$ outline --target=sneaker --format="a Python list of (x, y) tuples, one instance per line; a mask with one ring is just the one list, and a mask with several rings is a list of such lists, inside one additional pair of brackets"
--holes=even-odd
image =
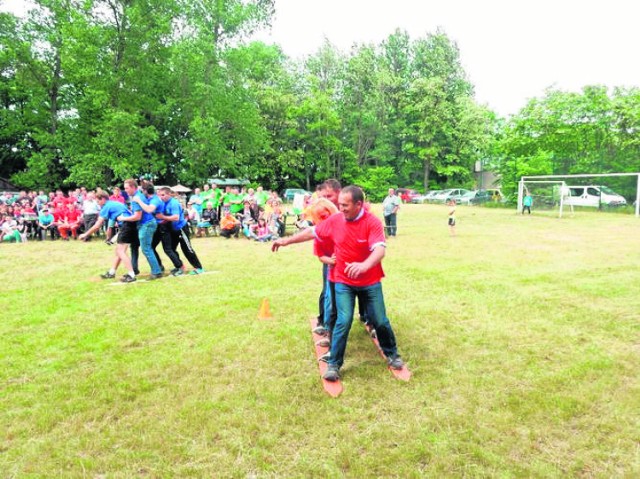
[(136, 278), (131, 276), (128, 274), (127, 274), (123, 276), (120, 281), (124, 283), (131, 283), (136, 281)]
[(192, 275), (194, 275), (203, 274), (205, 272), (204, 268), (197, 268), (193, 270), (188, 274)]
[(392, 358), (387, 358), (388, 365), (393, 369), (394, 369), (398, 370), (403, 368), (404, 364), (404, 363), (400, 356), (396, 356)]
[(180, 268), (177, 269), (176, 268), (174, 272), (172, 272), (172, 275), (176, 277), (184, 274), (184, 270)]
[(171, 275), (173, 275), (180, 269), (178, 268), (173, 268), (170, 272)]
[(313, 333), (323, 336), (327, 334), (328, 331), (327, 330), (324, 326), (317, 326), (317, 327), (313, 329)]
[(328, 362), (330, 358), (330, 351), (328, 351), (328, 352), (324, 354), (318, 358), (318, 361), (322, 361), (323, 362), (328, 363)]
[(100, 275), (101, 278), (104, 279), (111, 279), (115, 278), (115, 274), (111, 274), (111, 273), (107, 271), (106, 273)]
[(135, 275), (139, 275), (140, 273), (141, 272), (137, 269), (135, 269), (134, 272)]
[(163, 274), (161, 273), (157, 273), (159, 274), (152, 274), (149, 276), (149, 280), (155, 280), (163, 278)]
[(330, 340), (327, 338), (323, 338), (316, 342), (316, 345), (322, 347), (329, 347), (330, 345)]
[(338, 366), (334, 365), (329, 365), (326, 371), (323, 376), (323, 379), (332, 382), (338, 381), (340, 378), (339, 370)]

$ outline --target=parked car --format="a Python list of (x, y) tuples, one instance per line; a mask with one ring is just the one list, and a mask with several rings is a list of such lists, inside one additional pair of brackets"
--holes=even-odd
[(308, 191), (303, 189), (297, 188), (291, 188), (284, 191), (282, 196), (285, 201), (289, 201), (289, 202), (293, 201), (294, 198), (296, 194), (308, 195), (312, 194)]
[(442, 203), (444, 202), (446, 197), (448, 196), (451, 191), (454, 191), (451, 189), (446, 189), (440, 191), (432, 196), (431, 201), (435, 202)]
[(404, 203), (408, 203), (412, 202), (412, 199), (421, 196), (421, 195), (422, 194), (417, 191), (412, 189), (402, 188), (397, 188), (396, 193), (401, 199)]
[(469, 190), (457, 188), (458, 189), (450, 189), (444, 190), (440, 193), (435, 196), (434, 199), (435, 202), (445, 203), (451, 200), (461, 196), (465, 193), (469, 191)]
[(441, 191), (442, 190), (432, 190), (426, 193), (426, 194), (415, 197), (412, 198), (411, 202), (414, 203), (427, 203), (433, 201), (433, 197)]
[(451, 192), (447, 197), (445, 201), (454, 201), (457, 203), (459, 203), (460, 198), (466, 194), (471, 192), (469, 191), (471, 190), (463, 189), (455, 189), (451, 191)]
[(456, 203), (464, 205), (475, 205), (485, 203), (491, 201), (492, 195), (489, 191), (485, 190), (473, 190), (466, 193), (456, 200)]

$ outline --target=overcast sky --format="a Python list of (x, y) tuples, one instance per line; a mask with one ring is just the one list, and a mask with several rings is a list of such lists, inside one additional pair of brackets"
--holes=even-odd
[(325, 38), (346, 53), (354, 43), (373, 42), (378, 44), (397, 28), (406, 30), (413, 39), (424, 36), (440, 27), (459, 47), (463, 66), (475, 88), (477, 100), (503, 115), (516, 113), (530, 98), (543, 96), (546, 88), (552, 86), (565, 90), (578, 91), (585, 85), (600, 84), (610, 86), (640, 86), (640, 0), (535, 0), (276, 0), (276, 15), (270, 39), (283, 47), (284, 52), (294, 57), (311, 54), (319, 48)]
[[(463, 66), (475, 88), (477, 100), (503, 115), (515, 114), (530, 98), (543, 96), (547, 86), (578, 92), (585, 85), (602, 84), (608, 86), (640, 86), (640, 0), (403, 0), (276, 0), (276, 14), (270, 34), (259, 34), (260, 39), (279, 44), (287, 55), (296, 58), (312, 54), (321, 46), (325, 37), (339, 49), (348, 52), (354, 43), (372, 42), (378, 44), (397, 28), (407, 31), (413, 39), (424, 36), (440, 27), (459, 47)], [(22, 0), (0, 0), (0, 8), (20, 12), (26, 2)]]

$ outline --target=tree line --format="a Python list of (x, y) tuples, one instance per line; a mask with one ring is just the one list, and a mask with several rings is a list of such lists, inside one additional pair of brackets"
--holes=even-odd
[(543, 98), (532, 100), (507, 121), (474, 100), (473, 86), (461, 64), (458, 46), (441, 29), (416, 39), (399, 29), (378, 44), (357, 44), (346, 54), (328, 43), (302, 60), (289, 59), (278, 46), (250, 40), (253, 33), (269, 26), (275, 10), (275, 0), (37, 0), (26, 18), (0, 13), (0, 175), (25, 188), (41, 188), (110, 185), (128, 177), (150, 176), (160, 183), (201, 183), (214, 176), (245, 178), (269, 188), (310, 187), (331, 176), (361, 185), (370, 191), (383, 193), (389, 184), (425, 189), (448, 186), (474, 186), (474, 166), (478, 161), (501, 176), (503, 189), (513, 189), (520, 175), (640, 171), (640, 90), (587, 86), (578, 94), (549, 89)]

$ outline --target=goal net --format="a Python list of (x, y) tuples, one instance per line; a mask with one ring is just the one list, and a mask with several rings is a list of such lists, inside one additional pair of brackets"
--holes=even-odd
[[(535, 210), (536, 214), (542, 213), (554, 216), (562, 217), (563, 211), (567, 208), (566, 203), (572, 203), (566, 201), (567, 197), (571, 195), (571, 191), (565, 182), (560, 180), (523, 180), (519, 183), (518, 202), (518, 213), (525, 213), (527, 203), (531, 203), (530, 210)], [(568, 207), (573, 211), (572, 206)], [(527, 201), (527, 197), (531, 198)]]
[(640, 218), (640, 171), (631, 173), (613, 173), (591, 174), (522, 176), (518, 184), (518, 212), (522, 212), (524, 202), (528, 193), (533, 201), (531, 209), (541, 212), (547, 211), (560, 217), (569, 210), (573, 213), (575, 207), (579, 211), (588, 211), (609, 212), (633, 214)]

